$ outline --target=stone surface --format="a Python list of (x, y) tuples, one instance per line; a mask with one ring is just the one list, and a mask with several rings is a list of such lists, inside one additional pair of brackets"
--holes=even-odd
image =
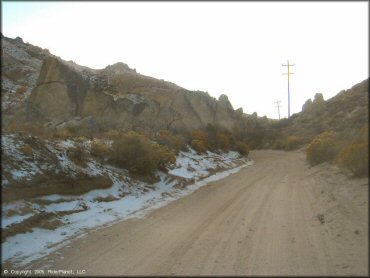
[(203, 92), (195, 92), (186, 90), (171, 83), (159, 80), (138, 74), (124, 63), (118, 63), (99, 71), (77, 68), (75, 64), (65, 62), (58, 58), (50, 57), (44, 60), (36, 86), (32, 92), (27, 105), (30, 118), (42, 121), (46, 119), (58, 122), (66, 122), (78, 116), (83, 118), (91, 117), (101, 130), (116, 128), (121, 130), (140, 129), (153, 131), (163, 129), (169, 129), (181, 131), (199, 129), (211, 124), (230, 130), (238, 123), (237, 119), (241, 117), (240, 111), (234, 110), (226, 95), (221, 95), (219, 101)]

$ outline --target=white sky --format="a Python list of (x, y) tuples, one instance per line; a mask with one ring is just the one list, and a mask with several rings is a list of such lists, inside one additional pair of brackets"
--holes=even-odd
[(2, 2), (2, 34), (12, 38), (19, 36), (26, 42), (48, 49), (54, 54), (66, 60), (72, 60), (79, 64), (93, 68), (102, 68), (117, 62), (124, 62), (142, 74), (173, 82), (189, 90), (202, 90), (217, 98), (222, 94), (227, 94), (234, 108), (243, 107), (245, 113), (257, 112), (259, 116), (266, 115), (270, 118), (279, 118), (274, 102), (278, 99), (282, 100), (281, 117), (287, 117), (287, 76), (282, 74), (287, 68), (280, 65), (288, 60), (295, 64), (291, 78), (291, 114), (300, 112), (304, 102), (320, 91), (327, 100), (343, 89), (347, 89), (368, 77), (368, 2), (162, 2)]

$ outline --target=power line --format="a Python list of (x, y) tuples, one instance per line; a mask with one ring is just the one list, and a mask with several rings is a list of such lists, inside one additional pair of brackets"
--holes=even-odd
[(295, 64), (289, 64), (289, 60), (287, 60), (287, 64), (286, 65), (282, 64), (282, 66), (287, 66), (288, 70), (288, 72), (286, 73), (282, 73), (285, 75), (286, 74), (288, 77), (288, 119), (290, 116), (290, 75), (295, 73), (290, 72), (290, 68), (291, 66), (295, 66)]
[(277, 100), (273, 103), (276, 103), (276, 106), (278, 110), (279, 119), (280, 121), (280, 105), (281, 101), (279, 100)]

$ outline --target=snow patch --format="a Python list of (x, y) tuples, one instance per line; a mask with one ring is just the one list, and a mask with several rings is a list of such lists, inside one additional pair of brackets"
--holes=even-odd
[[(2, 244), (3, 252), (3, 261), (9, 261), (18, 266), (23, 266), (36, 259), (40, 258), (69, 243), (71, 239), (85, 235), (90, 229), (98, 229), (126, 219), (145, 217), (149, 211), (156, 209), (193, 192), (203, 186), (226, 177), (254, 163), (242, 157), (237, 152), (231, 152), (219, 154), (211, 152), (199, 156), (191, 147), (188, 152), (180, 152), (177, 157), (176, 167), (167, 173), (158, 173), (160, 180), (152, 185), (144, 182), (131, 179), (127, 171), (110, 165), (102, 164), (90, 158), (85, 168), (78, 167), (67, 157), (67, 150), (75, 146), (75, 142), (71, 140), (62, 140), (55, 143), (48, 142), (46, 145), (49, 151), (55, 154), (62, 169), (67, 173), (82, 171), (91, 176), (106, 175), (112, 180), (113, 184), (110, 188), (92, 190), (84, 194), (73, 196), (67, 196), (56, 194), (37, 198), (45, 202), (33, 203), (31, 199), (28, 203), (18, 201), (10, 204), (3, 204), (3, 216), (10, 210), (18, 210), (26, 205), (36, 211), (53, 212), (64, 212), (58, 219), (66, 224), (57, 228), (53, 231), (39, 228), (33, 228), (31, 233), (20, 234), (10, 237)], [(2, 144), (6, 147), (6, 153), (18, 161), (22, 159), (22, 155), (18, 150), (20, 146), (12, 135), (2, 136)], [(2, 227), (15, 223), (19, 223), (33, 214), (29, 213), (21, 216), (3, 217)], [(23, 177), (35, 170), (29, 167), (24, 170), (23, 166), (14, 173)], [(179, 186), (185, 180), (189, 182), (193, 180), (193, 184), (185, 186)], [(214, 173), (221, 169), (228, 169), (222, 172)]]

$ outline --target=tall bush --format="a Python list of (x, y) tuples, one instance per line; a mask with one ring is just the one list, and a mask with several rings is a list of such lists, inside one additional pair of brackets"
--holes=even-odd
[(336, 161), (341, 167), (349, 171), (352, 175), (356, 177), (365, 176), (369, 176), (369, 147), (367, 141), (362, 143), (356, 143), (352, 144), (345, 148), (340, 152)]
[(169, 148), (158, 145), (152, 145), (151, 141), (145, 136), (131, 131), (119, 137), (113, 142), (111, 156), (111, 161), (118, 166), (129, 170), (133, 174), (141, 176), (153, 176), (156, 170), (165, 170), (170, 164), (175, 162), (175, 157), (173, 152)]
[(241, 155), (248, 156), (250, 150), (248, 144), (245, 143), (241, 141), (237, 141), (235, 144), (235, 150), (239, 152)]
[(293, 136), (288, 136), (285, 141), (284, 148), (286, 150), (294, 150), (298, 148), (304, 143), (304, 139), (302, 137), (291, 135)]
[(322, 163), (326, 161), (331, 161), (335, 157), (337, 153), (336, 142), (336, 136), (334, 132), (324, 132), (315, 137), (309, 145), (306, 150), (306, 158), (308, 162), (312, 165), (316, 165)]

